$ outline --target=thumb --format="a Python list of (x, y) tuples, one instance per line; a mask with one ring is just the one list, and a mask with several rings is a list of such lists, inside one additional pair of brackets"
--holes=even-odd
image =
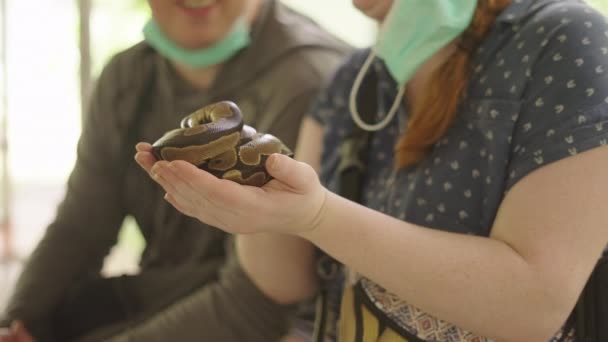
[(317, 183), (319, 182), (317, 174), (311, 166), (305, 163), (297, 161), (285, 155), (275, 153), (270, 156), (266, 162), (266, 167), (269, 174), (274, 178), (290, 187), (296, 192), (302, 193), (306, 192)]

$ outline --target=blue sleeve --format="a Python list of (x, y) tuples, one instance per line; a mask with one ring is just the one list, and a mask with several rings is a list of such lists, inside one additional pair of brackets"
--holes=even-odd
[(508, 167), (509, 177), (507, 184), (508, 189), (526, 175), (538, 168), (548, 164), (606, 144), (608, 140), (608, 23), (605, 17), (583, 4), (570, 4), (541, 18), (538, 23), (538, 32), (547, 32), (547, 37), (543, 42), (543, 51), (530, 71), (530, 79), (524, 94), (522, 106), (517, 122), (511, 144), (511, 155)]

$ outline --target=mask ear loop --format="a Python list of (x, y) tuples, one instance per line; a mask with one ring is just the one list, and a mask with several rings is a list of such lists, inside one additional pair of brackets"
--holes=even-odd
[(369, 69), (376, 55), (375, 50), (372, 50), (366, 60), (358, 74), (351, 89), (349, 100), (349, 108), (351, 117), (358, 127), (366, 131), (371, 132), (379, 131), (387, 126), (397, 113), (405, 92), (405, 86), (400, 87), (395, 99), (388, 113), (380, 122), (373, 124), (366, 123), (362, 120), (358, 110), (357, 101), (357, 96), (365, 75)]

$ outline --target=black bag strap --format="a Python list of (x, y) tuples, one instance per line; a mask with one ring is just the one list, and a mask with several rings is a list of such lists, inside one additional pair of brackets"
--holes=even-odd
[(595, 298), (595, 286), (594, 279), (596, 275), (595, 269), (585, 286), (583, 291), (581, 294), (573, 312), (575, 319), (577, 341), (584, 342), (594, 342), (599, 341), (595, 333), (596, 329), (596, 318), (593, 312), (588, 309), (595, 307), (594, 306)]
[[(374, 132), (369, 132), (362, 129), (354, 124), (353, 128), (349, 135), (344, 139), (340, 147), (340, 152), (341, 160), (338, 167), (339, 179), (339, 194), (348, 199), (360, 203), (362, 202), (362, 186), (366, 176), (369, 146)], [(362, 120), (368, 123), (373, 122), (376, 118), (378, 102), (377, 96), (378, 82), (377, 74), (370, 68), (362, 83), (359, 93), (362, 101), (358, 102), (358, 106)]]
[[(362, 198), (362, 186), (366, 176), (367, 169), (366, 164), (369, 147), (373, 134), (353, 125), (352, 131), (344, 139), (339, 148), (341, 159), (337, 172), (339, 176), (338, 193), (343, 197), (361, 204)], [(336, 306), (335, 299), (331, 297), (332, 285), (342, 274), (342, 265), (327, 254), (321, 252), (317, 262), (317, 272), (321, 280), (321, 286), (317, 301), (315, 325), (313, 342), (323, 342), (329, 327), (336, 324), (328, 321), (335, 319), (330, 311)], [(370, 68), (363, 81), (359, 92), (358, 105), (362, 121), (370, 123), (376, 119), (378, 100), (376, 96), (378, 92), (378, 78), (374, 68)]]
[(572, 318), (571, 327), (576, 327), (576, 333), (577, 341), (584, 342), (596, 342), (605, 341), (608, 336), (608, 327), (605, 326), (608, 321), (608, 254), (605, 250), (602, 256), (596, 265), (586, 284), (584, 289), (579, 298), (572, 314)]

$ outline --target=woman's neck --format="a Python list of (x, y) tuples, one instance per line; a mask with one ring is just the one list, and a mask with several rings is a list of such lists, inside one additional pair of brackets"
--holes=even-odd
[(420, 91), (424, 91), (425, 86), (430, 80), (434, 72), (447, 61), (457, 48), (457, 41), (456, 39), (442, 48), (421, 66), (406, 86), (406, 95), (410, 104), (412, 99), (419, 95)]

